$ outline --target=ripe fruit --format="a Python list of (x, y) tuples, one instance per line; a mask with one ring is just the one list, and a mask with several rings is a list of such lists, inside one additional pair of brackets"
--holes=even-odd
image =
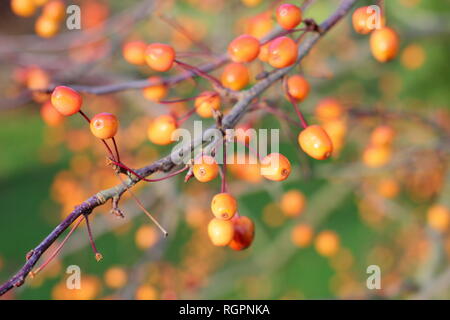
[(230, 89), (237, 91), (242, 89), (247, 86), (250, 80), (250, 76), (248, 68), (242, 64), (238, 63), (230, 63), (225, 67), (221, 76), (221, 81), (223, 86)]
[(305, 197), (303, 193), (297, 190), (291, 190), (285, 193), (284, 193), (281, 199), (280, 203), (280, 207), (283, 213), (287, 216), (292, 217), (296, 217), (300, 215), (303, 211), (305, 207), (306, 201)]
[(395, 179), (391, 178), (384, 178), (378, 183), (377, 188), (377, 192), (382, 196), (386, 198), (393, 198), (398, 195), (398, 194), (400, 190), (398, 182)]
[(219, 110), (221, 105), (221, 100), (220, 96), (217, 92), (211, 91), (207, 91), (205, 92), (204, 92), (196, 98), (194, 103), (196, 110), (196, 111), (201, 117), (205, 118), (209, 118), (213, 116), (213, 110)]
[(58, 32), (59, 28), (59, 22), (56, 20), (50, 19), (45, 16), (40, 16), (36, 21), (35, 26), (35, 30), (36, 34), (40, 36), (40, 37), (47, 38), (53, 37)]
[(354, 30), (358, 33), (363, 34), (367, 34), (373, 30), (371, 25), (372, 21), (372, 15), (373, 15), (372, 11), (368, 6), (364, 6), (359, 8), (355, 10), (352, 16), (352, 22)]
[(150, 124), (147, 132), (149, 140), (154, 143), (160, 145), (169, 145), (172, 141), (172, 133), (178, 128), (176, 120), (173, 116), (169, 115), (161, 115), (154, 119)]
[(261, 61), (266, 62), (268, 62), (269, 56), (269, 50), (270, 42), (268, 42), (263, 45), (260, 46), (260, 51), (258, 57)]
[(259, 39), (263, 38), (265, 36), (273, 29), (272, 12), (268, 11), (257, 15), (251, 18), (246, 22), (245, 27), (246, 33), (251, 35)]
[(128, 277), (126, 272), (123, 268), (119, 267), (111, 267), (105, 272), (104, 276), (105, 284), (110, 288), (115, 289), (119, 289), (123, 287), (127, 282)]
[(366, 165), (367, 166), (371, 168), (376, 168), (381, 167), (388, 163), (391, 157), (391, 151), (390, 147), (382, 146), (371, 145), (365, 149), (363, 153), (363, 161)]
[(383, 27), (372, 32), (370, 38), (370, 45), (372, 54), (375, 58), (377, 60), (381, 62), (386, 62), (395, 58), (399, 50), (399, 38), (397, 33), (392, 29), (388, 27)]
[(237, 201), (233, 196), (228, 193), (219, 193), (214, 196), (211, 202), (211, 209), (215, 217), (219, 219), (228, 220), (232, 218), (235, 214), (237, 210)]
[(329, 158), (333, 150), (333, 146), (330, 138), (326, 132), (321, 126), (317, 125), (310, 125), (305, 129), (301, 131), (298, 137), (298, 142), (303, 151), (313, 158), (319, 160), (323, 160)]
[(344, 109), (340, 102), (333, 98), (326, 98), (319, 101), (319, 102), (316, 107), (315, 111), (315, 115), (318, 120), (324, 122), (332, 121), (341, 118), (344, 112)]
[(163, 79), (161, 77), (153, 76), (154, 77), (149, 77), (148, 80), (151, 85), (150, 86), (143, 89), (142, 92), (145, 98), (151, 101), (157, 102), (161, 100), (167, 96), (168, 91), (168, 87), (163, 83)]
[(33, 90), (42, 90), (46, 89), (49, 85), (50, 81), (50, 77), (46, 71), (38, 67), (32, 67), (26, 71), (26, 85), (28, 89)]
[(130, 63), (136, 65), (142, 65), (146, 63), (146, 53), (147, 45), (145, 42), (141, 41), (132, 41), (125, 44), (122, 49), (122, 53), (125, 60)]
[(240, 217), (235, 217), (231, 220), (233, 224), (234, 230), (234, 235), (232, 241), (228, 244), (232, 249), (238, 251), (243, 250), (249, 247), (253, 241), (254, 237), (254, 225), (253, 221), (249, 218), (245, 216), (238, 216)]
[(340, 241), (338, 236), (334, 231), (326, 230), (327, 231), (322, 231), (316, 238), (315, 243), (315, 247), (318, 253), (324, 256), (328, 257), (332, 256), (337, 253), (340, 245)]
[(293, 243), (295, 245), (302, 248), (307, 247), (311, 242), (313, 235), (313, 230), (310, 225), (304, 224), (300, 224), (296, 226), (292, 229), (291, 236), (291, 240)]
[(299, 75), (294, 75), (290, 77), (289, 77), (287, 81), (287, 89), (289, 94), (295, 99), (300, 102), (304, 100), (308, 95), (310, 90), (310, 86), (307, 80), (303, 77)]
[(237, 62), (250, 62), (257, 58), (260, 51), (260, 45), (259, 40), (252, 36), (244, 34), (236, 38), (229, 44), (228, 49), (228, 53), (232, 61)]
[(297, 45), (292, 39), (285, 36), (283, 36), (275, 39), (270, 42), (269, 49), (269, 55), (268, 62), (272, 67), (277, 68), (284, 68), (290, 66), (295, 63), (298, 54)]
[(288, 30), (295, 28), (302, 20), (302, 10), (298, 7), (292, 4), (282, 4), (277, 8), (276, 13), (276, 18), (279, 25)]
[(234, 233), (234, 229), (233, 222), (229, 220), (223, 220), (215, 218), (209, 222), (208, 227), (208, 234), (211, 241), (215, 246), (225, 246), (229, 244), (233, 239)]
[(63, 1), (59, 0), (53, 0), (49, 2), (44, 5), (42, 15), (49, 19), (56, 21), (60, 21), (64, 18), (65, 14), (65, 6)]
[(90, 129), (93, 135), (100, 139), (109, 139), (115, 136), (117, 132), (119, 124), (116, 116), (110, 113), (101, 113), (94, 116), (91, 120), (90, 125)]
[(291, 165), (288, 159), (284, 155), (277, 153), (271, 153), (264, 158), (261, 162), (261, 174), (267, 179), (274, 181), (282, 181), (288, 178), (290, 174), (291, 170)]
[(370, 140), (371, 144), (377, 146), (389, 146), (392, 142), (395, 136), (395, 130), (391, 127), (387, 125), (381, 125), (374, 129), (375, 130), (371, 133)]
[(450, 212), (445, 206), (441, 205), (435, 205), (431, 207), (430, 207), (427, 213), (427, 221), (430, 226), (431, 227), (436, 230), (442, 232), (444, 232), (449, 228), (450, 224)]
[(154, 43), (147, 46), (145, 54), (146, 54), (145, 58), (148, 65), (153, 69), (161, 72), (168, 71), (172, 66), (174, 62), (175, 58), (175, 52), (173, 48), (169, 45), (160, 43)]
[(72, 115), (80, 111), (82, 103), (82, 98), (80, 94), (76, 91), (69, 87), (63, 86), (59, 86), (54, 89), (51, 97), (51, 101), (54, 107), (62, 114), (66, 116)]
[(214, 158), (210, 156), (203, 155), (200, 159), (196, 159), (194, 164), (193, 167), (193, 173), (196, 179), (201, 182), (207, 182), (212, 180), (217, 177), (217, 176), (219, 172), (219, 167)]
[(35, 12), (36, 10), (36, 6), (33, 0), (11, 0), (11, 10), (17, 15), (23, 17), (28, 17), (32, 16)]
[(64, 116), (55, 109), (50, 101), (48, 101), (42, 105), (40, 112), (41, 116), (43, 120), (47, 125), (52, 127), (60, 125), (63, 121), (64, 120)]
[(345, 119), (335, 119), (337, 120), (332, 120), (324, 122), (323, 123), (322, 127), (331, 139), (333, 150), (332, 154), (335, 155), (339, 154), (339, 153), (342, 148), (344, 144), (345, 137), (347, 130), (347, 124)]

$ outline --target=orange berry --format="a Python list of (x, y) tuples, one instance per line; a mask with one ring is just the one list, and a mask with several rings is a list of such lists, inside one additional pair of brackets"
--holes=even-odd
[(210, 156), (203, 155), (200, 159), (196, 159), (194, 164), (193, 167), (193, 173), (196, 179), (201, 182), (207, 182), (212, 180), (217, 177), (217, 176), (219, 172), (219, 167), (214, 158)]
[(40, 112), (41, 116), (43, 120), (47, 125), (52, 127), (60, 125), (63, 121), (64, 120), (64, 116), (55, 109), (50, 101), (48, 101), (42, 105)]
[(270, 42), (268, 63), (275, 68), (284, 68), (293, 65), (296, 61), (298, 53), (297, 45), (292, 39), (285, 36), (282, 36), (275, 39)]
[(258, 57), (261, 61), (266, 62), (268, 62), (269, 58), (269, 51), (270, 41), (262, 45), (261, 44), (260, 51)]
[(231, 220), (233, 224), (234, 230), (234, 235), (232, 240), (229, 244), (229, 247), (237, 251), (243, 250), (249, 247), (253, 241), (254, 237), (254, 225), (253, 221), (249, 218), (245, 216), (238, 216), (240, 217), (235, 217)]
[(381, 125), (374, 129), (375, 130), (371, 133), (370, 140), (371, 144), (377, 146), (389, 146), (392, 142), (395, 136), (395, 130), (391, 127), (387, 125)]
[(444, 232), (449, 228), (450, 224), (450, 210), (446, 207), (442, 205), (434, 205), (428, 209), (427, 216), (427, 221), (430, 226), (431, 227), (436, 230), (440, 232)]
[(237, 210), (237, 201), (233, 196), (228, 193), (219, 193), (214, 196), (211, 202), (211, 209), (215, 217), (219, 219), (228, 220), (232, 218), (235, 214)]
[(152, 286), (147, 284), (146, 284), (139, 286), (136, 290), (135, 295), (135, 299), (138, 300), (156, 300), (157, 298), (157, 293), (156, 289)]
[(59, 22), (56, 20), (50, 19), (45, 16), (41, 16), (36, 20), (35, 27), (35, 31), (37, 35), (44, 38), (48, 38), (52, 37), (58, 33), (59, 29)]
[(344, 144), (344, 141), (347, 130), (347, 125), (345, 119), (338, 119), (336, 120), (331, 120), (324, 122), (322, 126), (325, 131), (331, 139), (333, 150), (332, 154), (337, 155), (340, 151)]
[(364, 6), (359, 8), (355, 10), (352, 16), (352, 22), (354, 30), (358, 33), (363, 34), (367, 34), (371, 32), (373, 30), (371, 25), (373, 12), (372, 11), (368, 6)]
[(207, 91), (200, 94), (195, 100), (194, 104), (196, 109), (196, 111), (201, 117), (205, 118), (209, 118), (213, 116), (213, 110), (219, 110), (221, 105), (221, 100), (220, 96), (217, 92), (211, 91)]
[(31, 67), (26, 73), (26, 84), (28, 89), (33, 90), (43, 90), (47, 88), (49, 86), (50, 82), (50, 78), (47, 72), (42, 69), (38, 67)]
[(302, 10), (298, 7), (292, 4), (282, 4), (277, 8), (276, 13), (276, 18), (279, 25), (288, 30), (295, 28), (302, 20)]
[(229, 244), (233, 239), (234, 233), (234, 229), (233, 222), (229, 220), (223, 220), (215, 218), (209, 222), (208, 227), (208, 234), (211, 241), (215, 246), (225, 246)]
[(42, 15), (47, 18), (56, 21), (60, 21), (64, 18), (65, 14), (65, 5), (63, 1), (61, 0), (52, 0), (47, 3), (44, 5)]
[(379, 194), (386, 198), (394, 198), (399, 192), (399, 187), (398, 183), (395, 179), (391, 178), (384, 178), (378, 183), (377, 190)]
[(291, 170), (291, 166), (290, 162), (284, 155), (277, 153), (271, 153), (264, 158), (261, 162), (261, 174), (267, 179), (274, 181), (282, 181), (288, 178), (290, 174)]
[(319, 160), (324, 160), (330, 157), (333, 150), (333, 146), (330, 138), (326, 132), (321, 126), (317, 125), (310, 125), (305, 129), (301, 131), (298, 137), (298, 142), (303, 151), (313, 158)]
[(371, 168), (376, 168), (381, 167), (388, 163), (391, 158), (391, 150), (389, 147), (385, 146), (377, 146), (371, 145), (364, 150), (363, 155), (363, 161), (366, 165), (367, 166)]
[(300, 215), (303, 211), (306, 203), (306, 199), (303, 193), (297, 190), (291, 190), (283, 194), (281, 198), (280, 205), (281, 211), (287, 216), (292, 217), (296, 217)]
[(315, 247), (318, 253), (323, 256), (329, 257), (334, 255), (338, 252), (340, 244), (340, 241), (338, 236), (334, 231), (326, 230), (327, 231), (323, 231), (317, 235), (315, 242)]
[(238, 91), (242, 89), (248, 85), (250, 80), (250, 76), (248, 68), (242, 64), (238, 63), (229, 63), (224, 69), (221, 76), (221, 81), (223, 86), (230, 89)]
[(308, 95), (310, 90), (310, 86), (307, 80), (303, 77), (299, 75), (294, 75), (290, 77), (289, 77), (287, 81), (287, 89), (289, 94), (295, 99), (300, 102), (304, 100)]
[(386, 62), (395, 58), (399, 50), (400, 42), (398, 34), (392, 29), (388, 27), (383, 27), (372, 32), (370, 38), (370, 45), (372, 54), (377, 61), (382, 62)]
[(320, 100), (316, 107), (315, 111), (315, 115), (318, 120), (324, 122), (333, 121), (331, 120), (336, 120), (342, 117), (344, 112), (344, 108), (343, 107), (339, 101), (333, 98), (327, 98)]
[(161, 72), (168, 71), (172, 66), (174, 62), (175, 58), (175, 52), (173, 48), (169, 45), (160, 43), (154, 43), (147, 46), (145, 54), (147, 54), (145, 58), (148, 65), (153, 69)]
[(153, 246), (157, 243), (158, 239), (158, 234), (157, 230), (153, 227), (148, 225), (144, 225), (140, 227), (136, 230), (135, 236), (135, 240), (136, 246), (140, 249), (145, 250)]
[(160, 145), (167, 145), (172, 143), (172, 133), (178, 128), (176, 120), (173, 116), (169, 115), (161, 115), (154, 119), (150, 124), (147, 132), (149, 140), (154, 143)]
[(259, 40), (252, 36), (244, 34), (236, 38), (229, 44), (228, 48), (228, 52), (230, 56), (232, 61), (237, 62), (250, 62), (257, 58), (260, 51), (260, 45)]
[(122, 49), (122, 54), (125, 60), (130, 63), (136, 65), (144, 65), (146, 62), (146, 53), (147, 45), (145, 42), (141, 41), (132, 41), (125, 44), (124, 45)]
[(293, 243), (295, 245), (302, 248), (307, 247), (311, 242), (313, 235), (313, 230), (310, 225), (304, 224), (299, 224), (292, 229), (291, 236), (291, 240)]
[(69, 87), (63, 86), (59, 86), (54, 89), (51, 97), (51, 101), (53, 105), (62, 115), (69, 116), (74, 114), (80, 111), (82, 103), (82, 98), (80, 94), (76, 91)]
[(259, 39), (263, 38), (265, 36), (270, 33), (270, 32), (273, 28), (273, 23), (272, 16), (271, 12), (264, 12), (262, 13), (249, 19), (245, 25), (246, 34), (247, 33)]
[(241, 0), (241, 1), (245, 6), (250, 7), (254, 7), (261, 3), (262, 0)]
[(148, 80), (151, 85), (150, 86), (143, 89), (142, 92), (145, 98), (151, 101), (157, 102), (161, 100), (167, 96), (168, 92), (168, 87), (163, 83), (163, 79), (161, 77), (153, 76), (154, 77), (149, 77)]
[(100, 139), (109, 139), (115, 136), (118, 130), (119, 123), (115, 115), (108, 113), (101, 113), (94, 116), (91, 120), (90, 125), (90, 129), (93, 135)]
[(15, 14), (22, 17), (28, 17), (33, 16), (36, 11), (36, 6), (33, 0), (11, 0), (11, 9), (13, 12)]
[(104, 276), (105, 284), (110, 288), (115, 289), (119, 289), (123, 287), (127, 282), (128, 277), (126, 272), (123, 268), (119, 267), (111, 267), (105, 272)]

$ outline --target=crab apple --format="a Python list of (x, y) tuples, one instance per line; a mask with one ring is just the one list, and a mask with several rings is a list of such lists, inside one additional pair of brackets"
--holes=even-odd
[(268, 62), (272, 67), (277, 68), (284, 68), (292, 65), (296, 62), (298, 52), (297, 48), (297, 44), (290, 38), (285, 36), (281, 36), (271, 41), (269, 47), (269, 53)]
[(250, 35), (245, 34), (236, 38), (229, 44), (228, 49), (228, 53), (232, 61), (237, 62), (250, 62), (257, 58), (260, 51), (260, 45), (259, 40), (254, 37)]
[(396, 134), (395, 130), (390, 126), (388, 125), (381, 125), (374, 129), (371, 134), (370, 139), (371, 144), (377, 146), (387, 146), (391, 144)]
[(47, 101), (47, 102), (43, 104), (40, 110), (40, 113), (43, 120), (48, 126), (54, 127), (59, 125), (63, 122), (64, 118), (64, 116), (56, 110), (50, 101)]
[(386, 146), (382, 146), (370, 145), (364, 150), (363, 155), (363, 161), (366, 166), (372, 168), (378, 168), (383, 166), (389, 162), (391, 158), (391, 152), (392, 154), (390, 147)]
[(245, 26), (246, 33), (251, 35), (259, 39), (260, 39), (269, 34), (273, 27), (272, 13), (270, 11), (266, 11), (251, 18), (246, 21)]
[(154, 119), (150, 124), (148, 128), (147, 134), (150, 141), (158, 145), (167, 145), (172, 143), (172, 134), (178, 127), (176, 120), (172, 115), (161, 115)]
[(241, 1), (245, 6), (250, 7), (254, 7), (260, 4), (262, 0), (241, 0)]
[(122, 54), (125, 60), (129, 63), (135, 65), (144, 65), (146, 62), (146, 53), (147, 45), (145, 42), (141, 41), (131, 41), (124, 44), (122, 50)]
[(228, 193), (223, 192), (223, 193), (216, 194), (213, 198), (211, 202), (211, 209), (215, 217), (219, 219), (228, 220), (232, 218), (235, 214), (237, 210), (237, 201), (233, 196)]
[(427, 221), (429, 226), (438, 231), (443, 232), (444, 232), (449, 228), (450, 224), (450, 210), (444, 206), (442, 205), (434, 205), (428, 209), (427, 214)]
[(308, 95), (310, 90), (310, 86), (308, 82), (305, 78), (300, 75), (294, 75), (290, 77), (289, 77), (287, 81), (287, 88), (289, 95), (293, 97), (296, 100), (300, 102), (304, 100)]
[(153, 76), (148, 78), (148, 81), (151, 85), (143, 89), (142, 90), (143, 96), (147, 99), (151, 101), (157, 102), (161, 100), (166, 97), (168, 93), (168, 89), (167, 85), (165, 85), (162, 78), (157, 76)]
[(196, 159), (192, 169), (195, 177), (198, 181), (203, 182), (207, 182), (212, 180), (217, 177), (219, 171), (219, 167), (217, 163), (213, 157), (206, 155), (204, 155), (199, 158), (201, 159)]
[(234, 231), (234, 235), (232, 241), (228, 244), (231, 249), (238, 251), (243, 250), (249, 247), (252, 243), (254, 239), (254, 225), (253, 221), (249, 218), (245, 216), (238, 216), (240, 217), (235, 216), (231, 221), (233, 223)]
[(195, 100), (194, 104), (198, 115), (204, 118), (211, 118), (213, 115), (213, 110), (219, 110), (221, 105), (221, 100), (220, 96), (217, 92), (211, 91), (204, 91), (206, 92), (201, 93)]
[(290, 174), (291, 170), (291, 166), (290, 162), (284, 155), (277, 153), (272, 153), (263, 158), (261, 162), (261, 174), (267, 179), (274, 181), (282, 181), (288, 178)]
[(299, 224), (292, 229), (291, 236), (291, 240), (295, 246), (302, 248), (309, 246), (311, 242), (313, 235), (313, 230), (311, 226), (307, 224)]
[(301, 131), (298, 137), (298, 142), (303, 151), (313, 158), (319, 160), (323, 160), (329, 158), (333, 151), (333, 147), (332, 142), (330, 138), (326, 132), (321, 126), (317, 125), (311, 125)]
[(344, 113), (344, 108), (341, 103), (337, 100), (333, 98), (325, 98), (320, 100), (315, 109), (315, 114), (316, 118), (320, 121), (325, 122), (336, 120), (342, 117)]
[(52, 0), (45, 4), (43, 8), (42, 15), (49, 19), (56, 21), (60, 21), (64, 18), (65, 14), (65, 5), (63, 1), (61, 0)]
[(318, 253), (323, 256), (328, 257), (335, 255), (338, 251), (340, 246), (340, 242), (339, 237), (334, 231), (329, 230), (325, 230), (318, 234), (315, 241), (315, 247)]
[(34, 0), (11, 0), (11, 4), (10, 2), (12, 12), (17, 15), (23, 17), (29, 17), (33, 15), (36, 11), (36, 6), (34, 2)]
[(279, 25), (285, 29), (289, 30), (295, 28), (302, 20), (302, 11), (298, 6), (291, 4), (283, 4), (279, 6), (278, 7), (276, 11), (276, 19)]
[(80, 94), (76, 91), (69, 87), (63, 86), (57, 86), (53, 91), (51, 97), (51, 101), (53, 105), (62, 115), (69, 116), (74, 114), (80, 111), (82, 103), (82, 98)]
[(229, 244), (233, 239), (234, 233), (234, 229), (233, 222), (229, 220), (224, 220), (213, 218), (208, 225), (208, 235), (213, 245), (218, 246), (225, 246)]
[(247, 86), (250, 80), (250, 75), (249, 71), (247, 67), (240, 63), (231, 63), (224, 67), (221, 77), (221, 81), (223, 86), (233, 90), (238, 91), (242, 89)]
[(175, 52), (173, 48), (169, 45), (160, 43), (153, 43), (148, 45), (145, 52), (145, 59), (148, 65), (154, 70), (162, 72), (168, 71), (172, 66), (174, 62), (175, 58)]
[(35, 30), (36, 34), (43, 38), (50, 38), (57, 34), (59, 30), (59, 22), (56, 20), (50, 19), (45, 16), (40, 16), (36, 21), (35, 26)]
[(115, 136), (118, 130), (119, 124), (118, 120), (114, 114), (108, 113), (101, 113), (96, 115), (91, 119), (90, 124), (90, 129), (93, 135), (100, 139), (109, 139)]
[(303, 211), (306, 203), (306, 199), (303, 193), (297, 190), (291, 190), (283, 194), (281, 198), (280, 205), (281, 211), (287, 216), (292, 217), (296, 217), (300, 215)]
[(383, 27), (372, 32), (370, 38), (370, 46), (372, 54), (377, 61), (381, 62), (385, 62), (389, 61), (393, 59), (397, 56), (399, 50), (400, 42), (398, 34), (391, 28), (387, 27)]
[(262, 61), (263, 62), (268, 62), (269, 58), (269, 51), (270, 41), (266, 43), (262, 45), (261, 44), (260, 51), (258, 57), (258, 59)]
[(362, 34), (366, 34), (370, 33), (373, 29), (371, 25), (369, 24), (371, 23), (373, 18), (373, 13), (369, 6), (365, 6), (359, 8), (355, 10), (352, 16), (352, 22), (354, 30), (358, 33)]

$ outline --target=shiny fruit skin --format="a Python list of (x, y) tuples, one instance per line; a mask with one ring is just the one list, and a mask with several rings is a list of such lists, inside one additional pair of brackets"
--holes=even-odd
[(305, 207), (306, 203), (306, 199), (303, 193), (297, 190), (291, 190), (283, 194), (281, 198), (280, 205), (281, 210), (286, 216), (293, 217), (298, 217), (303, 211)]
[(289, 77), (287, 81), (287, 88), (289, 95), (299, 102), (303, 101), (308, 95), (310, 91), (310, 86), (307, 80), (303, 77), (299, 75), (294, 75), (290, 77)]
[(377, 61), (381, 62), (385, 62), (389, 61), (393, 59), (397, 56), (399, 50), (400, 42), (398, 34), (392, 29), (388, 27), (383, 27), (372, 32), (370, 38), (370, 46), (372, 54)]
[(216, 178), (219, 172), (219, 167), (217, 163), (213, 157), (204, 155), (199, 159), (195, 160), (195, 162), (193, 166), (193, 173), (196, 179), (201, 182), (208, 182)]
[(154, 77), (149, 77), (148, 80), (152, 85), (149, 86), (141, 90), (144, 96), (147, 100), (157, 102), (161, 100), (167, 96), (168, 92), (168, 87), (163, 83), (163, 79), (162, 78), (157, 76), (152, 76)]
[(216, 218), (224, 220), (228, 220), (232, 218), (235, 214), (237, 210), (237, 201), (233, 196), (228, 193), (219, 193), (214, 196), (211, 202), (211, 209), (213, 213)]
[(236, 38), (229, 44), (228, 49), (228, 53), (232, 61), (239, 63), (250, 62), (257, 58), (259, 54), (260, 50), (260, 45), (259, 40), (252, 36), (244, 34)]
[(204, 118), (211, 118), (213, 115), (213, 110), (219, 110), (221, 105), (221, 100), (220, 96), (217, 92), (211, 91), (207, 91), (205, 92), (204, 92), (196, 98), (194, 104), (198, 115)]
[(369, 24), (372, 18), (372, 13), (371, 9), (367, 6), (364, 6), (359, 8), (355, 10), (352, 16), (352, 22), (354, 30), (358, 33), (363, 34), (367, 34), (371, 32), (373, 30)]
[(252, 243), (254, 239), (255, 232), (254, 231), (254, 225), (253, 221), (249, 218), (245, 216), (241, 216), (237, 217), (236, 216), (231, 220), (234, 228), (234, 235), (232, 240), (229, 244), (230, 248), (236, 251), (240, 251), (245, 249), (249, 247)]
[(101, 113), (94, 116), (91, 120), (90, 125), (90, 129), (93, 135), (100, 139), (108, 139), (113, 138), (116, 134), (118, 130), (119, 124), (118, 120), (114, 114), (108, 113)]
[(174, 62), (175, 58), (175, 52), (173, 48), (169, 45), (160, 43), (153, 43), (147, 46), (145, 54), (146, 54), (145, 58), (147, 63), (152, 69), (160, 72), (164, 72), (170, 70)]
[(153, 120), (150, 124), (147, 134), (150, 141), (158, 145), (167, 145), (173, 142), (172, 139), (172, 134), (178, 127), (176, 121), (173, 116), (169, 115), (161, 115)]
[(40, 112), (42, 118), (45, 123), (49, 126), (54, 127), (60, 125), (64, 120), (64, 116), (56, 110), (53, 106), (50, 101), (48, 101), (42, 105)]
[(229, 63), (224, 69), (221, 76), (221, 81), (223, 86), (230, 89), (237, 91), (241, 90), (248, 85), (250, 80), (250, 76), (248, 68), (242, 64), (238, 63)]
[(277, 153), (271, 153), (264, 158), (261, 162), (261, 173), (266, 179), (274, 181), (281, 181), (285, 180), (289, 177), (291, 170), (291, 166), (290, 162), (284, 155)]
[(59, 86), (54, 89), (51, 97), (51, 101), (53, 105), (62, 115), (69, 116), (74, 114), (80, 111), (82, 103), (82, 98), (80, 94), (76, 91), (69, 87), (63, 86)]
[(296, 43), (292, 39), (285, 36), (281, 36), (271, 41), (269, 47), (269, 55), (268, 62), (272, 67), (277, 68), (284, 68), (293, 65), (296, 61), (298, 53), (298, 48)]
[(124, 45), (122, 49), (122, 54), (125, 60), (129, 63), (135, 65), (144, 65), (146, 62), (146, 53), (147, 45), (145, 42), (141, 41), (132, 41), (125, 44)]
[(299, 144), (303, 151), (313, 158), (319, 160), (324, 160), (330, 157), (333, 151), (333, 146), (330, 138), (323, 128), (318, 125), (310, 125), (305, 129), (300, 132), (298, 139)]
[(282, 4), (277, 8), (276, 13), (276, 18), (279, 25), (285, 29), (289, 30), (295, 28), (302, 20), (302, 10), (298, 7), (292, 4)]
[(218, 246), (225, 246), (229, 244), (233, 240), (234, 234), (234, 229), (233, 222), (229, 220), (223, 220), (215, 218), (209, 222), (208, 227), (208, 235), (213, 245)]

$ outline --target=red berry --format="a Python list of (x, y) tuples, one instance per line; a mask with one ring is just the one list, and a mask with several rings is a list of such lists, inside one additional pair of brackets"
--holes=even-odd
[(64, 86), (59, 86), (54, 89), (51, 97), (51, 101), (53, 105), (62, 115), (69, 116), (74, 114), (80, 111), (82, 103), (82, 98), (80, 94), (76, 91), (68, 87)]
[(269, 49), (269, 53), (268, 62), (272, 67), (277, 68), (284, 68), (290, 66), (296, 62), (298, 52), (297, 45), (292, 39), (285, 36), (277, 38), (270, 42)]
[(292, 29), (296, 27), (302, 20), (302, 10), (298, 7), (292, 4), (282, 4), (277, 8), (276, 15), (277, 22), (285, 29)]
[(115, 136), (117, 132), (119, 124), (116, 116), (110, 113), (100, 113), (95, 116), (91, 119), (90, 126), (91, 131), (93, 135), (100, 139), (109, 139)]
[(260, 51), (260, 45), (259, 40), (254, 37), (250, 35), (241, 35), (233, 40), (228, 47), (228, 52), (230, 56), (232, 61), (237, 62), (250, 62), (257, 58)]
[(173, 48), (169, 45), (160, 43), (154, 43), (147, 46), (146, 53), (146, 61), (149, 66), (153, 69), (157, 71), (164, 72), (169, 70), (172, 66), (174, 62), (175, 58), (175, 52)]

